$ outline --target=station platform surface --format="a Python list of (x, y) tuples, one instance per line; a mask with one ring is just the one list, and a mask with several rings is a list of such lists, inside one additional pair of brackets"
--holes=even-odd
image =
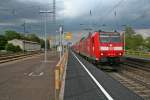
[(64, 96), (63, 100), (144, 100), (136, 94), (131, 91), (125, 87), (120, 83), (114, 79), (97, 68), (85, 60), (81, 57), (71, 51), (69, 53), (68, 65), (67, 66), (65, 83)]

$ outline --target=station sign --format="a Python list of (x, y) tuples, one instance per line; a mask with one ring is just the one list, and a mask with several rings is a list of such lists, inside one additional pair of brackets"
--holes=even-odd
[(66, 39), (64, 40), (72, 40), (72, 32), (68, 32), (66, 33), (64, 38)]

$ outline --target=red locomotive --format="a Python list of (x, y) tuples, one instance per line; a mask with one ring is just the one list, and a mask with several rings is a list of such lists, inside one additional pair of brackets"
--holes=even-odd
[(123, 50), (124, 44), (123, 39), (121, 34), (117, 32), (108, 32), (98, 31), (100, 32), (89, 33), (90, 34), (86, 37), (82, 39), (78, 42), (75, 44), (74, 44), (72, 48), (74, 49), (74, 51), (84, 56), (89, 59), (91, 59), (96, 62), (105, 62), (114, 63), (118, 63), (120, 62), (120, 58), (122, 57), (124, 53), (124, 48)]

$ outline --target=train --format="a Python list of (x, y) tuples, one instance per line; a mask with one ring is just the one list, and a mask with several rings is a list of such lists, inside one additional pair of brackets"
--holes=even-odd
[(104, 63), (115, 64), (119, 64), (123, 61), (121, 61), (121, 57), (123, 56), (125, 51), (124, 48), (124, 43), (123, 34), (120, 33), (115, 31), (115, 32), (98, 31), (92, 33), (91, 32), (85, 37), (81, 39), (72, 46), (73, 51), (83, 56), (88, 59), (92, 60), (95, 63)]

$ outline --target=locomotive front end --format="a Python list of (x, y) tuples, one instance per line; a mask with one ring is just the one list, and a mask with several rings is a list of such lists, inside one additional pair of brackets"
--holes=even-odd
[(120, 62), (120, 57), (122, 57), (124, 53), (123, 46), (124, 45), (123, 42), (121, 34), (117, 32), (100, 32), (99, 37), (99, 41), (100, 39), (99, 44), (100, 56), (100, 60), (103, 62)]

